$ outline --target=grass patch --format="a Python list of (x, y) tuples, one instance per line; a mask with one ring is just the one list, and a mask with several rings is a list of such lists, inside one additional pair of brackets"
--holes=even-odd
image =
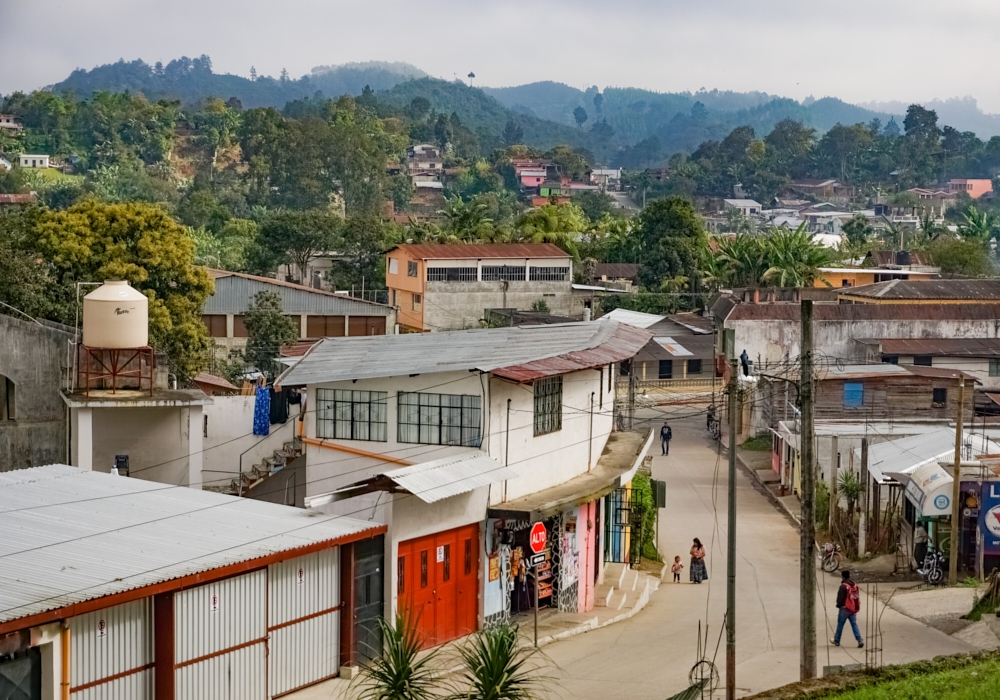
[(962, 617), (972, 621), (977, 622), (981, 620), (984, 614), (993, 614), (997, 604), (988, 597), (985, 597), (977, 602), (970, 613)]
[(788, 685), (755, 695), (746, 700), (906, 700), (975, 700), (1000, 697), (1000, 651), (983, 652), (942, 657), (908, 664), (884, 667), (875, 671), (857, 671)]
[(763, 433), (750, 438), (740, 445), (742, 449), (750, 451), (768, 451), (772, 449), (772, 436), (768, 433)]
[(962, 582), (957, 583), (957, 587), (972, 588), (979, 588), (980, 582), (977, 578), (973, 577), (966, 577)]

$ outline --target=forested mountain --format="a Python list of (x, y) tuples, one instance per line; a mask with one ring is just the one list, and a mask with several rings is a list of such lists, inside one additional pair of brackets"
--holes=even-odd
[(193, 59), (183, 57), (164, 65), (157, 63), (152, 66), (140, 60), (102, 65), (91, 70), (77, 69), (65, 80), (52, 86), (53, 91), (87, 97), (98, 91), (123, 92), (141, 92), (150, 100), (175, 99), (190, 103), (213, 97), (224, 99), (235, 97), (246, 107), (281, 107), (289, 101), (315, 96), (318, 91), (329, 97), (360, 94), (366, 85), (375, 90), (386, 90), (404, 80), (423, 77), (427, 74), (408, 64), (379, 62), (359, 63), (314, 68), (310, 74), (293, 80), (284, 71), (279, 78), (253, 75), (250, 79), (235, 75), (213, 73), (211, 58), (204, 56)]

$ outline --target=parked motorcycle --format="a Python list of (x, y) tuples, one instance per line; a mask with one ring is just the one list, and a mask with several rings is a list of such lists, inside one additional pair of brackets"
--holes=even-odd
[(840, 568), (841, 560), (841, 548), (838, 544), (827, 542), (822, 548), (820, 555), (821, 563), (823, 570), (828, 573), (832, 573)]
[(948, 568), (948, 560), (940, 550), (930, 549), (927, 553), (923, 563), (917, 571), (928, 584), (933, 585), (939, 585), (944, 581), (945, 573)]

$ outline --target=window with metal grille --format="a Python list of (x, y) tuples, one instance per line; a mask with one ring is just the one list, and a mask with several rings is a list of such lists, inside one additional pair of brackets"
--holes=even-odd
[(398, 397), (398, 443), (409, 443), (479, 447), (481, 443), (480, 421), (481, 411), (481, 397), (473, 395), (452, 395), (427, 393), (399, 392)]
[(697, 375), (701, 374), (702, 370), (702, 359), (688, 359), (687, 362), (687, 375)]
[(843, 404), (845, 408), (861, 408), (863, 405), (864, 387), (862, 383), (845, 382), (844, 387)]
[(913, 355), (913, 364), (916, 366), (932, 366), (932, 356), (928, 355)]
[(477, 281), (477, 268), (473, 267), (427, 267), (427, 281)]
[(994, 377), (1000, 376), (1000, 359), (990, 359), (989, 368), (989, 376)]
[(531, 281), (565, 281), (568, 277), (569, 271), (569, 267), (536, 267), (532, 266), (529, 275)]
[(482, 266), (482, 281), (525, 281), (525, 266), (510, 266), (504, 265), (502, 266)]
[(947, 402), (947, 388), (934, 388), (932, 391), (932, 403), (936, 406), (945, 406)]
[(370, 391), (317, 389), (317, 435), (321, 438), (345, 439), (383, 442), (387, 440), (387, 413), (386, 409), (387, 393)]
[(561, 430), (562, 424), (562, 397), (563, 381), (561, 376), (535, 380), (534, 385), (534, 435), (538, 436)]

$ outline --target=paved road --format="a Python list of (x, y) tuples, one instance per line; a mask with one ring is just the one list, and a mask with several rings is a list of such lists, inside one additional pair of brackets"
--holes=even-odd
[[(661, 512), (659, 530), (661, 549), (666, 556), (681, 555), (686, 567), (692, 537), (700, 537), (708, 550), (709, 581), (698, 585), (683, 584), (664, 583), (644, 611), (625, 622), (548, 646), (544, 651), (557, 666), (558, 697), (603, 700), (662, 700), (684, 689), (689, 670), (697, 658), (698, 623), (708, 624), (709, 656), (713, 656), (725, 610), (726, 586), (727, 465), (725, 454), (719, 459), (708, 442), (703, 417), (671, 421), (674, 437), (669, 457), (661, 457), (658, 443), (654, 445), (653, 477), (667, 481), (667, 507)], [(741, 471), (737, 476), (738, 523), (737, 606), (737, 695), (745, 695), (799, 680), (799, 593), (798, 534), (788, 519), (776, 510)], [(895, 663), (972, 650), (970, 646), (889, 609), (882, 616), (884, 663)], [(865, 660), (863, 651), (854, 647), (848, 629), (844, 647), (837, 649), (825, 642), (833, 635), (824, 612), (835, 622), (834, 600), (839, 579), (820, 573), (822, 583), (818, 629), (820, 665), (860, 663)], [(725, 669), (725, 639), (716, 657), (721, 672)], [(862, 632), (869, 601), (863, 598)], [(689, 415), (698, 408), (688, 406), (677, 411)]]

